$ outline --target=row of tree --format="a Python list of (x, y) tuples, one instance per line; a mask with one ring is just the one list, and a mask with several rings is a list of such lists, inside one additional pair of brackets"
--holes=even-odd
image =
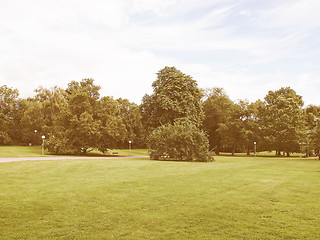
[[(94, 84), (94, 79), (84, 79), (79, 82), (71, 81), (66, 89), (55, 87), (51, 89), (39, 88), (35, 90), (34, 98), (23, 99), (19, 98), (18, 90), (5, 86), (0, 87), (0, 145), (27, 144), (40, 144), (41, 135), (45, 135), (48, 150), (55, 153), (68, 154), (86, 153), (94, 148), (104, 152), (109, 149), (127, 147), (128, 141), (132, 141), (134, 147), (160, 146), (156, 141), (169, 135), (159, 130), (179, 133), (183, 129), (182, 125), (199, 132), (189, 132), (188, 136), (196, 136), (186, 141), (187, 134), (183, 137), (170, 134), (171, 139), (179, 139), (181, 146), (200, 144), (204, 146), (207, 144), (203, 137), (207, 135), (209, 148), (217, 154), (221, 152), (252, 152), (256, 141), (259, 150), (274, 150), (280, 155), (303, 151), (309, 154), (312, 149), (318, 152), (320, 145), (320, 106), (309, 105), (305, 109), (302, 98), (292, 89), (288, 87), (273, 91), (269, 91), (265, 98), (251, 103), (246, 100), (232, 101), (222, 88), (215, 88), (203, 90), (199, 89), (195, 80), (173, 67), (166, 67), (157, 72), (157, 79), (152, 83), (153, 94), (144, 96), (140, 105), (133, 103), (126, 99), (114, 99), (110, 97), (101, 97), (99, 93), (100, 87)], [(153, 156), (167, 155), (168, 149), (157, 152), (153, 148)], [(171, 129), (176, 125), (178, 129)]]

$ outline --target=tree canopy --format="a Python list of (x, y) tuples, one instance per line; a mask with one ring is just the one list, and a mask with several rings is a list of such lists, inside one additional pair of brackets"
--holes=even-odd
[[(311, 105), (304, 108), (303, 98), (288, 86), (267, 93), (264, 99), (251, 102), (245, 99), (233, 102), (222, 88), (215, 88), (203, 90), (199, 89), (196, 81), (190, 76), (183, 73), (174, 67), (165, 67), (157, 73), (155, 81), (152, 83), (153, 93), (144, 95), (141, 105), (131, 102), (127, 99), (114, 99), (109, 96), (100, 96), (100, 86), (96, 85), (93, 79), (84, 79), (80, 81), (71, 81), (65, 90), (55, 86), (50, 89), (40, 87), (35, 90), (35, 96), (31, 98), (20, 99), (18, 90), (5, 85), (0, 87), (0, 145), (33, 145), (41, 143), (41, 135), (45, 135), (48, 150), (53, 153), (64, 154), (83, 154), (94, 149), (105, 152), (113, 148), (127, 147), (130, 140), (135, 147), (145, 147), (149, 144), (151, 151), (155, 148), (149, 141), (155, 136), (165, 137), (164, 133), (168, 134), (168, 139), (175, 137), (191, 145), (197, 141), (191, 138), (202, 135), (203, 146), (208, 146), (204, 139), (208, 137), (209, 143), (208, 148), (218, 154), (222, 152), (246, 152), (250, 154), (256, 141), (259, 150), (276, 151), (278, 155), (282, 152), (288, 155), (292, 152), (304, 152), (308, 154), (318, 154), (320, 147), (320, 106)], [(188, 159), (170, 150), (170, 155), (175, 158)], [(183, 131), (190, 133), (191, 140), (184, 134), (176, 132)], [(196, 158), (193, 151), (184, 149), (190, 153), (192, 160)], [(172, 140), (178, 146), (183, 147), (182, 143)], [(163, 154), (169, 150), (161, 150)], [(169, 130), (175, 133), (169, 134)]]
[(201, 100), (202, 94), (195, 80), (193, 80), (191, 76), (185, 74), (173, 67), (166, 67), (157, 72), (157, 79), (152, 84), (153, 90), (153, 94), (144, 96), (142, 100), (141, 111), (143, 121), (148, 128), (155, 128), (161, 125), (169, 123), (174, 123), (174, 120), (180, 118), (187, 118), (195, 124), (200, 125), (204, 115), (201, 104)]
[(278, 152), (283, 151), (288, 154), (291, 152), (299, 151), (301, 139), (304, 129), (305, 124), (304, 119), (304, 113), (302, 108), (304, 104), (301, 96), (296, 93), (293, 89), (286, 87), (287, 88), (282, 88), (276, 91), (269, 91), (265, 98), (265, 110), (262, 115), (263, 122), (262, 126), (264, 133), (265, 138), (269, 146), (269, 149), (274, 149), (278, 151)]

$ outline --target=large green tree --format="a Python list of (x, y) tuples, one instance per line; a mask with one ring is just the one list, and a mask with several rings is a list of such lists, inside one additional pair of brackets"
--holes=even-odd
[(203, 102), (203, 107), (205, 115), (203, 123), (203, 129), (207, 132), (211, 149), (214, 149), (216, 154), (219, 155), (219, 153), (222, 149), (225, 141), (226, 135), (225, 131), (227, 118), (231, 115), (231, 110), (234, 104), (222, 88), (211, 88), (213, 89), (208, 89), (204, 91), (205, 98)]
[(244, 115), (243, 109), (242, 109), (240, 104), (236, 103), (233, 103), (228, 110), (229, 113), (225, 120), (225, 122), (219, 124), (219, 127), (217, 131), (219, 135), (224, 136), (222, 140), (222, 142), (227, 148), (231, 150), (233, 156), (235, 153), (237, 148), (239, 148), (243, 151), (243, 147), (246, 143), (247, 139), (247, 134), (248, 136), (250, 131), (249, 131), (245, 128)]
[(248, 156), (250, 153), (250, 151), (254, 150), (254, 142), (258, 143), (258, 146), (261, 142), (261, 132), (259, 124), (259, 108), (263, 103), (259, 100), (255, 102), (251, 103), (247, 100), (240, 100), (238, 103), (241, 113), (240, 118), (242, 122), (243, 130), (242, 129), (243, 137), (243, 143), (242, 143), (246, 150)]
[(92, 149), (96, 148), (103, 152), (115, 147), (117, 143), (123, 141), (126, 133), (125, 125), (123, 123), (120, 114), (120, 107), (117, 101), (110, 97), (104, 97), (100, 99), (100, 93), (99, 95), (100, 86), (95, 85), (93, 79), (84, 79), (80, 82), (72, 81), (65, 91), (66, 106), (60, 114), (57, 122), (56, 130), (47, 142), (49, 151), (57, 153), (68, 153), (85, 154)]
[(22, 120), (23, 128), (25, 135), (29, 142), (31, 142), (34, 144), (41, 144), (41, 135), (50, 136), (54, 135), (57, 121), (61, 113), (65, 110), (66, 106), (66, 102), (64, 90), (55, 86), (54, 88), (48, 89), (41, 87), (35, 90), (36, 95), (32, 98), (28, 98), (26, 102), (26, 108)]
[(145, 127), (148, 138), (149, 148), (151, 154), (151, 158), (156, 158), (168, 153), (171, 159), (188, 160), (206, 161), (208, 149), (207, 138), (199, 129), (204, 116), (201, 101), (203, 95), (197, 85), (196, 81), (190, 76), (185, 74), (173, 67), (166, 67), (157, 72), (157, 79), (152, 83), (153, 90), (153, 94), (144, 96), (142, 102), (141, 109), (142, 121)]
[(24, 101), (19, 98), (19, 93), (17, 89), (11, 88), (5, 85), (0, 87), (0, 145), (7, 145), (18, 144), (23, 141), (23, 137), (21, 133), (21, 127), (20, 123), (21, 117), (21, 113), (24, 106)]
[(312, 154), (312, 150), (314, 150), (316, 154), (319, 154), (320, 146), (320, 106), (310, 105), (305, 109), (306, 124), (306, 128), (304, 136), (304, 141), (302, 145), (302, 151), (303, 151), (308, 155)]
[(265, 111), (263, 115), (263, 122), (262, 127), (264, 131), (264, 135), (269, 146), (269, 150), (276, 150), (278, 154), (282, 151), (288, 155), (291, 152), (299, 151), (302, 134), (305, 129), (305, 124), (303, 110), (302, 108), (304, 104), (301, 96), (297, 94), (294, 90), (289, 87), (285, 87), (287, 88), (282, 88), (276, 91), (269, 91), (265, 98)]
[(161, 125), (169, 123), (174, 123), (174, 120), (180, 118), (187, 118), (199, 127), (203, 118), (203, 112), (201, 104), (201, 100), (202, 94), (195, 80), (190, 76), (183, 73), (174, 67), (166, 67), (157, 72), (157, 79), (152, 84), (153, 90), (153, 94), (144, 96), (142, 102), (141, 108), (143, 123), (145, 123), (146, 127), (153, 129)]
[(143, 132), (141, 116), (139, 108), (140, 107), (136, 104), (131, 102), (127, 99), (124, 99), (120, 98), (116, 100), (119, 105), (120, 109), (120, 114), (122, 121), (126, 128), (126, 135), (124, 141), (119, 145), (123, 147), (128, 147), (128, 142), (131, 141), (133, 145), (133, 146), (138, 147), (144, 146), (143, 141)]

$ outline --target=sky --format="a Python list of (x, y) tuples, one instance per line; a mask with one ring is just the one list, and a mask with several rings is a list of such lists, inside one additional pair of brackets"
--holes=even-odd
[(18, 89), (22, 98), (34, 96), (34, 90), (39, 87), (51, 88), (56, 85), (65, 89), (70, 81), (80, 81), (85, 78), (94, 78), (96, 84), (101, 86), (101, 95), (128, 99), (139, 104), (144, 95), (152, 93), (152, 82), (156, 80), (156, 73), (165, 66), (174, 66), (197, 81), (199, 88), (222, 87), (232, 100), (246, 99), (252, 101), (264, 98), (270, 89), (274, 91), (282, 87), (290, 87), (303, 97), (305, 104), (320, 105), (320, 14), (320, 0), (124, 0), (9, 0), (0, 0), (0, 86), (4, 85)]

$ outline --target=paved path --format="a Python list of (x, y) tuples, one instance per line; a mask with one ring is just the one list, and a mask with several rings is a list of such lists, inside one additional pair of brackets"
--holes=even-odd
[(109, 157), (83, 157), (73, 156), (75, 157), (69, 156), (62, 156), (60, 157), (28, 157), (10, 158), (0, 158), (0, 163), (7, 162), (21, 161), (25, 161), (46, 160), (62, 160), (79, 159), (124, 159), (143, 158), (149, 158), (149, 156), (127, 156)]

